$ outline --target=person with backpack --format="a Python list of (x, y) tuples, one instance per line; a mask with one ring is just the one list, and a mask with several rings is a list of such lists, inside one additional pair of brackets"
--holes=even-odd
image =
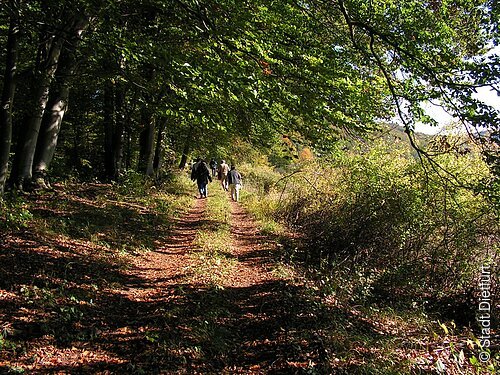
[(196, 162), (193, 166), (191, 173), (191, 180), (194, 181), (196, 180), (198, 188), (200, 194), (200, 198), (207, 198), (208, 194), (208, 190), (207, 186), (209, 182), (212, 182), (212, 178), (211, 178), (209, 169), (205, 161), (201, 158), (197, 158)]
[(230, 170), (227, 176), (227, 180), (231, 194), (231, 196), (232, 200), (238, 202), (239, 200), (239, 192), (241, 188), (242, 184), (242, 179), (240, 174), (236, 169), (234, 165), (232, 165)]

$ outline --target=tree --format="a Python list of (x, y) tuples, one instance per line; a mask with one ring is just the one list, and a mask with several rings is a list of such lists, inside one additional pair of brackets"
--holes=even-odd
[(9, 2), (10, 12), (10, 24), (8, 33), (7, 48), (7, 56), (6, 60), (0, 111), (0, 196), (2, 196), (6, 185), (9, 159), (12, 137), (12, 114), (16, 83), (16, 78), (18, 50), (19, 18), (19, 10), (20, 2), (13, 0)]
[[(18, 140), (19, 150), (11, 176), (30, 177), (30, 164), (36, 173), (45, 174), (54, 151), (54, 132), (44, 141), (40, 140), (35, 164), (30, 161), (41, 114), (56, 114), (48, 105), (47, 90), (53, 79), (67, 89), (68, 83), (61, 79), (66, 52), (77, 49), (82, 67), (72, 89), (79, 102), (63, 119), (76, 125), (74, 129), (61, 130), (63, 139), (66, 130), (73, 138), (75, 128), (81, 129), (80, 137), (88, 141), (86, 149), (81, 149), (82, 165), (105, 166), (107, 178), (117, 179), (122, 168), (136, 168), (149, 175), (156, 164), (152, 153), (161, 154), (161, 145), (167, 145), (185, 164), (190, 152), (215, 152), (226, 146), (235, 135), (268, 150), (284, 133), (319, 152), (325, 151), (345, 134), (362, 133), (377, 128), (382, 120), (390, 120), (398, 111), (410, 137), (415, 121), (429, 121), (421, 105), (428, 101), (437, 101), (460, 117), (464, 123), (496, 128), (499, 114), (473, 99), (473, 91), (478, 87), (498, 84), (498, 57), (476, 58), (488, 50), (488, 42), (497, 38), (498, 15), (489, 0), (455, 2), (408, 0), (397, 2), (386, 0), (373, 4), (357, 0), (312, 0), (304, 3), (290, 0), (243, 2), (237, 6), (231, 1), (148, 0), (139, 2), (110, 0), (97, 4), (89, 0), (32, 2), (23, 22), (44, 27), (38, 30), (52, 39), (43, 39), (46, 51), (63, 41), (62, 58), (37, 64), (41, 68), (34, 78), (39, 90), (30, 116), (31, 134), (26, 141)], [(78, 14), (86, 14), (92, 20), (90, 29), (77, 47), (71, 47), (75, 30), (70, 21)], [(50, 102), (58, 97), (64, 102), (64, 91), (51, 87)], [(63, 143), (58, 147), (63, 158), (71, 158), (70, 147)], [(45, 116), (57, 120), (50, 129), (57, 129), (63, 117), (61, 111), (55, 116)], [(23, 47), (32, 47), (27, 38), (21, 41)], [(24, 89), (18, 96), (23, 100), (29, 90)], [(23, 76), (20, 88), (28, 85)], [(160, 124), (166, 125), (162, 132), (156, 127)], [(19, 104), (15, 113), (22, 117)], [(59, 73), (51, 70), (60, 65)]]
[(74, 20), (74, 24), (70, 29), (73, 34), (68, 36), (65, 48), (63, 47), (61, 58), (55, 76), (55, 83), (50, 92), (48, 103), (48, 111), (44, 112), (39, 136), (38, 136), (36, 149), (33, 166), (33, 175), (35, 179), (40, 187), (45, 187), (48, 182), (46, 179), (47, 173), (55, 152), (56, 146), (64, 115), (67, 109), (71, 83), (77, 63), (75, 56), (77, 47), (82, 35), (89, 24), (88, 18), (82, 15), (77, 15)]
[[(65, 44), (71, 45), (80, 35), (88, 23), (87, 17), (81, 13), (78, 4), (62, 4), (58, 6), (51, 2), (36, 2), (28, 4), (27, 13), (32, 15), (34, 19), (30, 20), (32, 24), (41, 25), (37, 30), (38, 41), (37, 56), (32, 68), (33, 74), (31, 85), (31, 97), (27, 103), (29, 107), (18, 142), (18, 146), (13, 165), (11, 180), (22, 189), (24, 184), (31, 182), (35, 154), (38, 137), (49, 98), (50, 88), (59, 65), (59, 59)], [(45, 153), (43, 151), (38, 154), (47, 157), (51, 152)], [(42, 140), (41, 144), (51, 144), (52, 140), (46, 141)], [(73, 61), (67, 69), (72, 70)], [(58, 116), (64, 113), (58, 109)], [(68, 90), (63, 88), (62, 93)], [(66, 105), (62, 105), (63, 111)], [(62, 95), (67, 96), (67, 92)], [(42, 166), (45, 161), (41, 161)]]

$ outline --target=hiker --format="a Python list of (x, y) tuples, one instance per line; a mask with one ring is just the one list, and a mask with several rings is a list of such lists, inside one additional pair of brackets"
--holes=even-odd
[(223, 187), (224, 191), (228, 191), (227, 174), (228, 176), (229, 170), (229, 166), (230, 165), (226, 164), (225, 160), (221, 160), (221, 164), (219, 166), (218, 174), (218, 178), (221, 182), (221, 186)]
[(238, 200), (239, 202), (239, 191), (242, 185), (242, 179), (240, 174), (236, 169), (234, 165), (232, 165), (230, 171), (227, 176), (227, 181), (229, 185), (232, 200), (237, 202)]
[(212, 179), (210, 175), (210, 172), (206, 163), (202, 158), (197, 158), (197, 162), (193, 166), (191, 173), (191, 177), (192, 181), (197, 181), (198, 189), (200, 193), (200, 198), (207, 198), (208, 192), (207, 186), (209, 181), (212, 182)]
[(216, 176), (217, 172), (217, 164), (216, 160), (212, 158), (213, 159), (211, 159), (209, 164), (212, 172), (212, 177)]

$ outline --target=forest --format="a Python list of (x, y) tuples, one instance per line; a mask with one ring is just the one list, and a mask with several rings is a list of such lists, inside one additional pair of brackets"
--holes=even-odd
[[(0, 372), (10, 374), (494, 374), (498, 369), (498, 286), (500, 190), (500, 105), (486, 104), (500, 101), (500, 6), (497, 0), (266, 0), (1, 0), (0, 5), (0, 89)], [(239, 202), (233, 201), (213, 174), (207, 199), (197, 199), (197, 185), (190, 178), (192, 162), (199, 157), (236, 166), (243, 180)], [(449, 122), (432, 115), (431, 106), (448, 114)], [(437, 130), (432, 135), (418, 132), (422, 124)]]

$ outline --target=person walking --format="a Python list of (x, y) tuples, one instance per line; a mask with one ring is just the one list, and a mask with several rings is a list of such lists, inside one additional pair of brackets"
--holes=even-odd
[(211, 169), (212, 173), (212, 177), (216, 176), (217, 172), (217, 162), (216, 160), (212, 158), (210, 161), (209, 165)]
[(227, 174), (228, 176), (229, 170), (229, 165), (224, 161), (226, 160), (221, 160), (221, 164), (219, 165), (218, 176), (218, 177), (221, 182), (221, 186), (223, 187), (224, 191), (228, 191)]
[(191, 176), (192, 181), (196, 180), (198, 188), (200, 194), (200, 198), (207, 198), (208, 194), (208, 190), (207, 186), (209, 181), (212, 182), (212, 178), (211, 178), (209, 169), (205, 161), (201, 158), (197, 158), (197, 160), (192, 169)]
[(242, 179), (240, 174), (236, 169), (234, 165), (232, 165), (230, 170), (227, 176), (227, 182), (228, 182), (232, 200), (238, 202), (239, 200), (239, 192), (241, 188), (242, 184)]

